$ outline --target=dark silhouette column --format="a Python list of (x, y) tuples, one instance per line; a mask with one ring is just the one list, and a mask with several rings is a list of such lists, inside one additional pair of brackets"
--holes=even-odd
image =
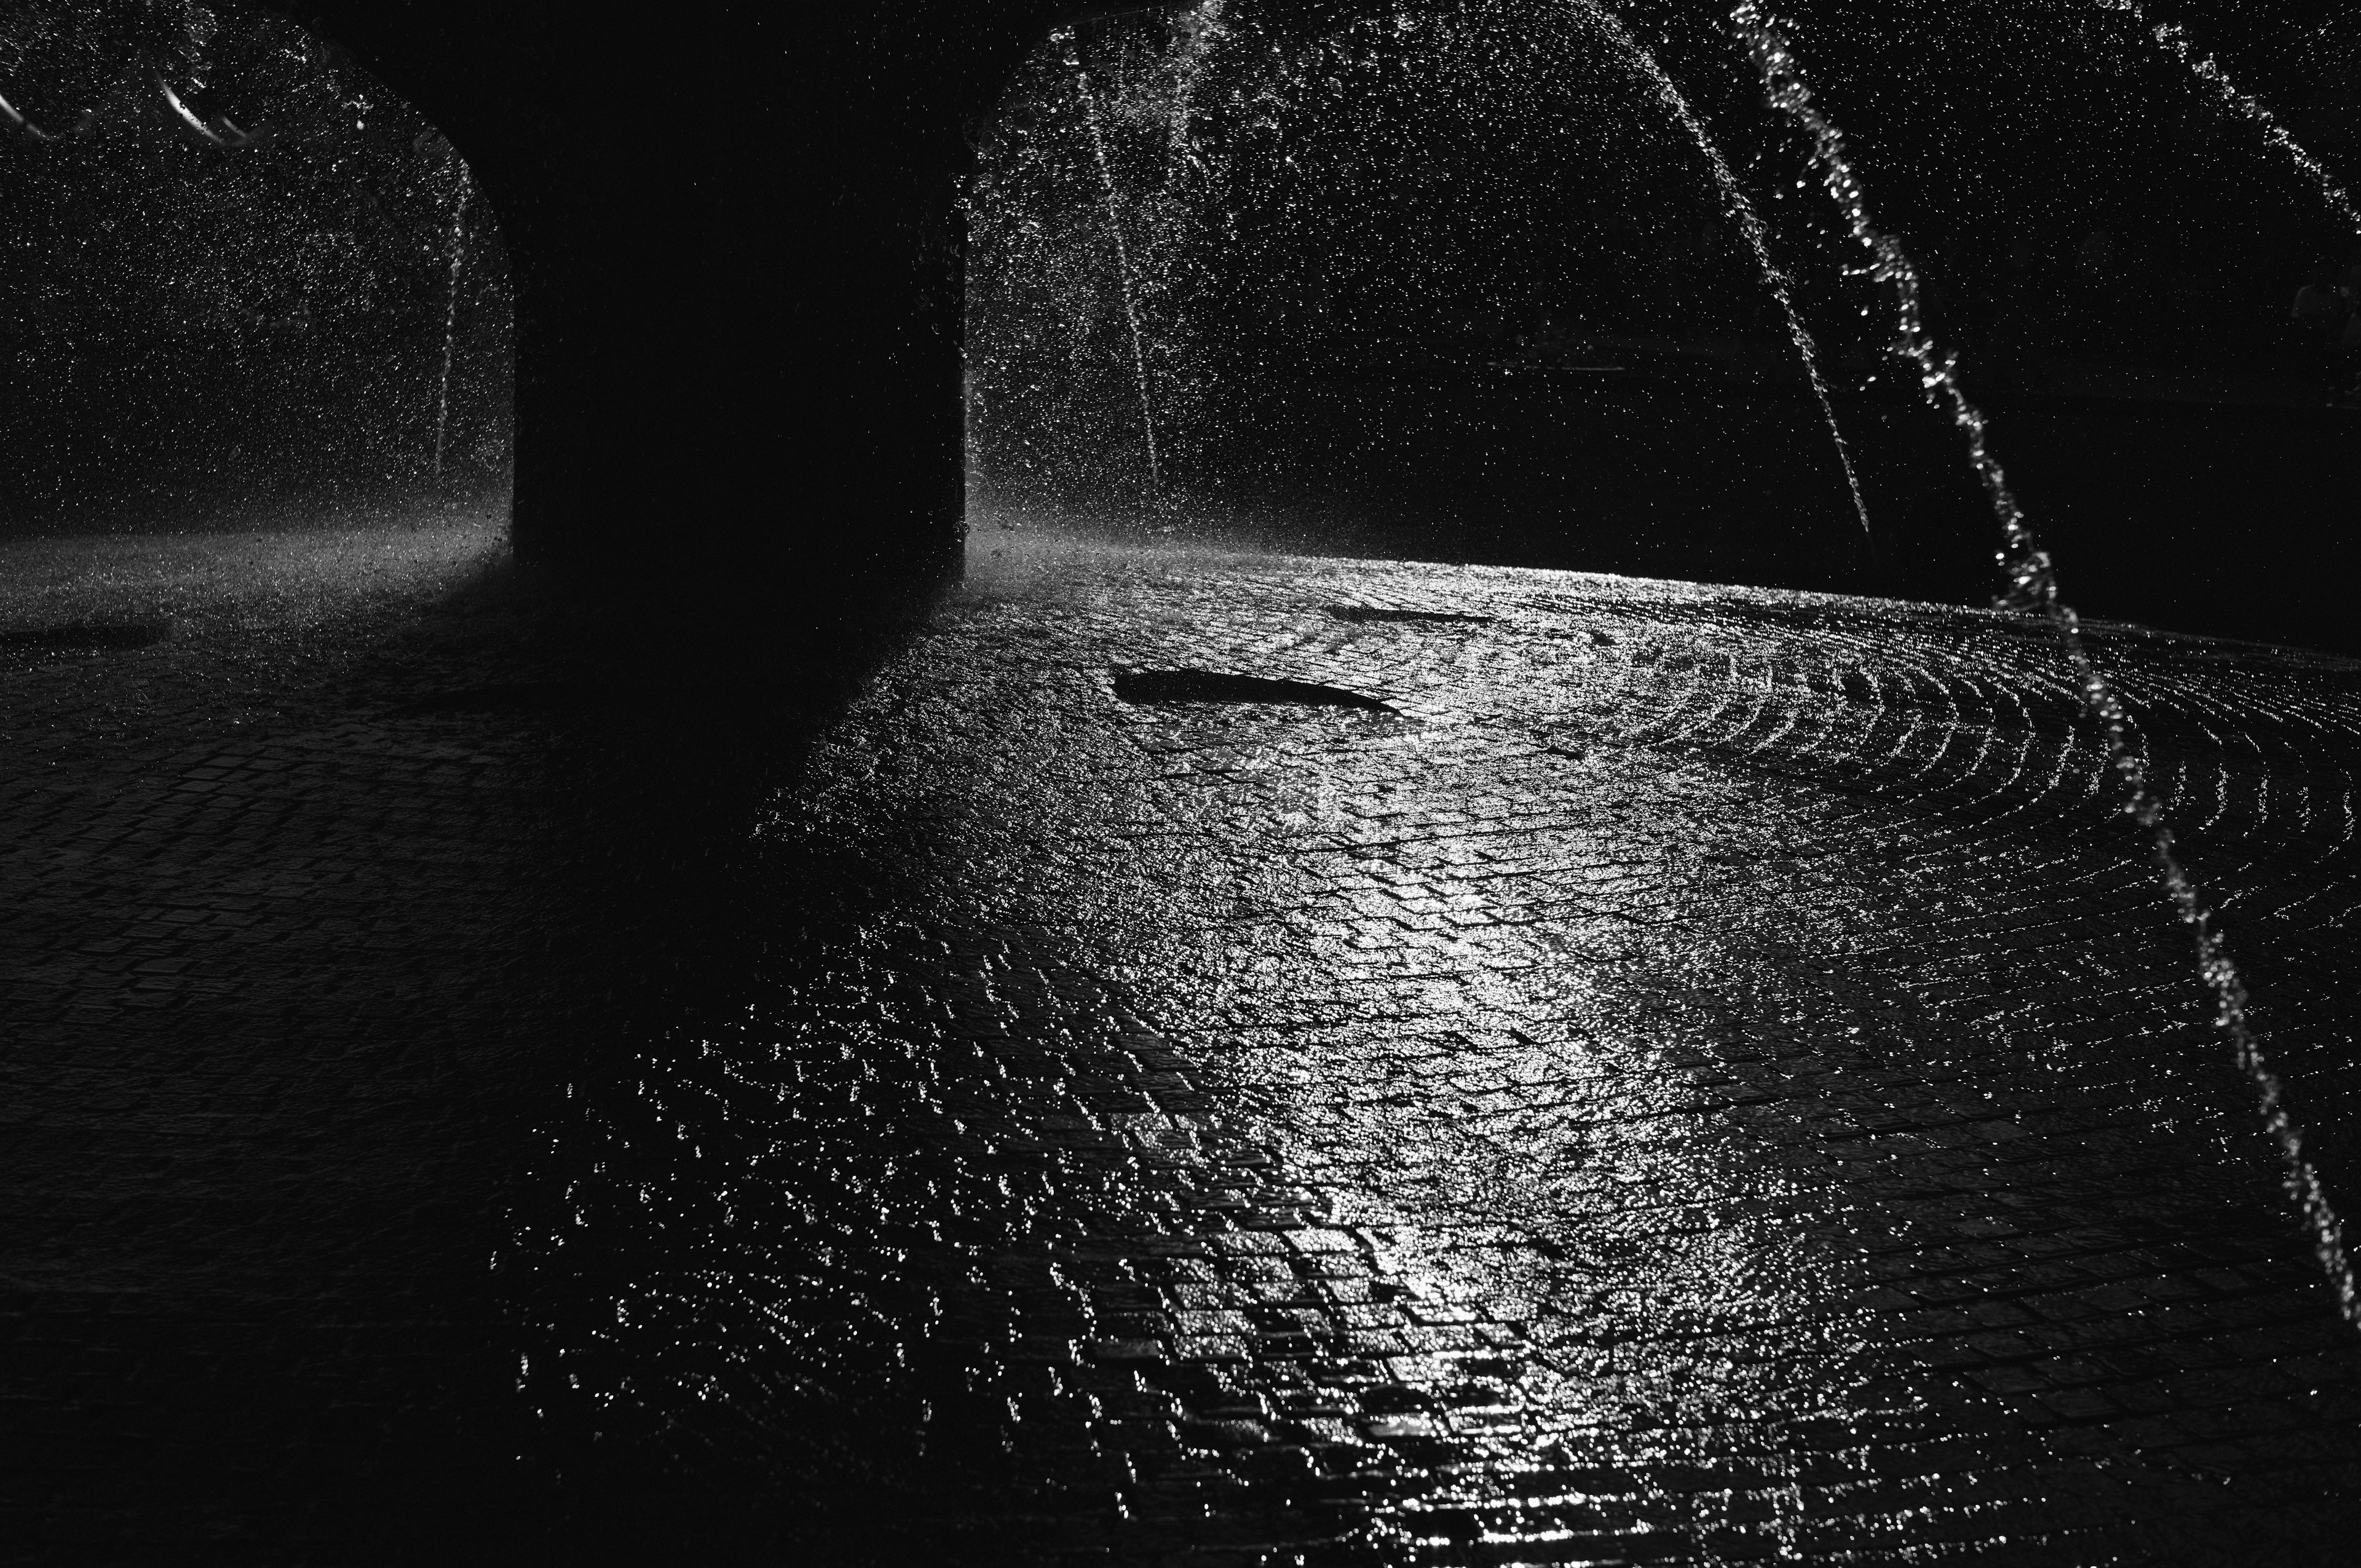
[(823, 605), (850, 591), (927, 582), (957, 567), (963, 463), (961, 234), (958, 202), (973, 130), (991, 112), (1015, 60), (1060, 13), (1037, 0), (913, 0), (799, 10), (704, 1), (627, 12), (491, 0), (327, 0), (306, 20), (443, 126), (475, 168), (510, 247), (518, 311), (515, 540), (523, 556), (592, 576)]

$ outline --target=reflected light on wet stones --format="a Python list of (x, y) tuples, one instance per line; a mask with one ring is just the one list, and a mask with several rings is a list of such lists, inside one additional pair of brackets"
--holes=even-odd
[[(882, 1534), (990, 1529), (1041, 1554), (1283, 1562), (2127, 1560), (2158, 1539), (2299, 1550), (2350, 1525), (2356, 1353), (2281, 1205), (2207, 1022), (2186, 947), (2121, 810), (2122, 777), (2061, 645), (2023, 614), (1571, 574), (1307, 559), (1180, 547), (1190, 483), (1251, 444), (1228, 378), (1286, 335), (1356, 196), (1269, 204), (1274, 240), (1236, 222), (1294, 166), (1411, 134), (1345, 111), (1397, 72), (1506, 142), (1517, 115), (1583, 105), (1595, 176), (1645, 209), (1681, 143), (1656, 77), (1601, 64), (1601, 21), (1570, 7), (1548, 33), (1495, 6), (1358, 18), (1295, 49), (1211, 4), (1177, 23), (1074, 25), (1026, 67), (977, 188), (972, 381), (978, 512), (1004, 520), (963, 593), (883, 672), (773, 806), (758, 844), (768, 952), (742, 992), (658, 1038), (556, 1138), (572, 1212), (519, 1244), (549, 1309), (524, 1381), (555, 1424), (586, 1401), (708, 1481), (873, 1509)], [(2350, 661), (2100, 627), (2087, 640), (2137, 730), (2148, 785), (2192, 827), (2190, 865), (2274, 978), (2256, 1026), (2323, 1120), (2357, 1087), (2335, 947), (2349, 916), (2356, 693)], [(2018, 576), (2055, 594), (1992, 464)], [(1927, 391), (1959, 390), (1916, 314), (1905, 320)], [(1075, 536), (1045, 517), (1118, 513), (1129, 543)], [(1640, 342), (1650, 302), (1597, 334)], [(2343, 1180), (2350, 1135), (2333, 1131), (2323, 1169)], [(1250, 274), (1284, 251), (1288, 289)]]
[[(630, 1091), (599, 1110), (579, 1234), (542, 1255), (607, 1299), (533, 1364), (644, 1421), (686, 1464), (840, 1487), (848, 1443), (951, 1512), (980, 1510), (1039, 1551), (1112, 1550), (1127, 1560), (1234, 1538), (1318, 1560), (1613, 1560), (1682, 1542), (1798, 1558), (1938, 1539), (2000, 1559), (2028, 1537), (2095, 1552), (2092, 1516), (2048, 1494), (2092, 1446), (2161, 1476), (2173, 1461), (2128, 1411), (2184, 1397), (2142, 1345), (2228, 1346), (2238, 1333), (2349, 1391), (2351, 1348), (2318, 1337), (2320, 1285), (2275, 1214), (2268, 1177), (2219, 1146), (2235, 1128), (2186, 969), (2052, 650), (2000, 615), (1552, 575), (1210, 556), (1190, 566), (1029, 535), (863, 696), (763, 835), (785, 928), (804, 944), (727, 1020), (653, 1050)], [(2343, 770), (2358, 714), (2342, 664), (2139, 638), (2112, 647), (2159, 751), (2211, 797), (2220, 883), (2262, 932), (2303, 930), (2327, 890), (2300, 846), (2346, 841), (2334, 792), (2259, 808), (2257, 758), (2287, 744)], [(1259, 697), (1256, 680), (1387, 696), (1392, 714)], [(1191, 674), (1180, 701), (1125, 701), (1108, 668)], [(1374, 620), (1327, 613), (1356, 594), (1407, 613)], [(2123, 1412), (2058, 1424), (2055, 1399)], [(2350, 1078), (2319, 1057), (2306, 1082)]]
[[(44, 1011), (9, 1049), (18, 1138), (59, 1146), (0, 1342), (56, 1371), (58, 1431), (129, 1432), (162, 1479), (91, 1443), (71, 1530), (203, 1531), (231, 1517), (287, 1524), (281, 1554), (403, 1556), (411, 1536), (359, 1533), (236, 1433), (271, 1400), (320, 1442), (311, 1475), (465, 1441), (354, 1483), (372, 1529), (465, 1471), (484, 1494), (424, 1524), (516, 1522), (520, 1560), (1232, 1565), (2340, 1562), (2361, 1526), (2361, 1352), (2336, 1210), (2355, 1195), (2355, 802), (2361, 790), (2361, 662), (2076, 617), (1999, 466), (2013, 430), (2088, 431), (2015, 381), (1949, 235), (2092, 217), (2149, 180), (2246, 268), (2266, 176), (2348, 219), (2344, 152), (2307, 153), (2228, 64), (2128, 2), (1653, 14), (1499, 0), (1347, 7), (1208, 1), (1062, 18), (969, 143), (967, 576), (874, 641), (798, 664), (776, 603), (741, 600), (712, 641), (642, 600), (571, 623), (509, 580), (496, 517), (177, 539), (8, 541), (0, 644), (29, 898), (0, 908), (38, 961), (0, 967)], [(319, 387), (400, 391), (402, 419), (354, 438), (452, 503), (506, 461), (506, 286), (491, 206), (533, 181), (492, 156), (480, 191), (453, 148), (312, 53), (280, 56), (282, 101), (330, 109), (405, 181), (306, 299), (409, 278), (401, 319)], [(1862, 551), (1923, 545), (1944, 477), (2000, 525), (1996, 608), (1801, 590), (1878, 583)], [(267, 1266), (126, 1200), (126, 1138), (210, 1211), (256, 1169), (279, 1193), (222, 1228)], [(2158, 72), (2250, 141), (2200, 201), (2148, 118)], [(181, 186), (251, 220), (240, 256), (292, 220), (294, 146)], [(77, 166), (20, 114), (54, 219), (148, 159), (128, 129)], [(940, 444), (949, 458), (954, 242), (928, 229)], [(2087, 331), (2156, 350), (2196, 296), (2163, 282)], [(37, 1099), (113, 1061), (131, 1089), (54, 1117)], [(110, 1224), (181, 1287), (108, 1279)], [(1474, 521), (1547, 494), (1514, 561)], [(2296, 430), (2333, 447), (2359, 429), (2310, 389)], [(73, 464), (105, 466), (120, 429), (71, 422)], [(238, 267), (187, 297), (237, 305)]]

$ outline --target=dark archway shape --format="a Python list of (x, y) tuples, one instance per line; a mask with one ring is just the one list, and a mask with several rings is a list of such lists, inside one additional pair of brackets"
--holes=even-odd
[(797, 9), (702, 0), (655, 9), (452, 0), (314, 0), (297, 18), (406, 96), (459, 145), (500, 214), (511, 255), (517, 310), (515, 538), (521, 555), (596, 576), (739, 590), (793, 608), (826, 608), (844, 594), (939, 579), (957, 569), (962, 532), (961, 279), (958, 200), (973, 130), (992, 111), (1021, 53), (1050, 27), (1093, 11), (1061, 0), (895, 0)]

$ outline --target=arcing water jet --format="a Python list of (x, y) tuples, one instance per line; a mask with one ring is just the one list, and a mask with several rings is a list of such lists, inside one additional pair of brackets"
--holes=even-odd
[(1119, 194), (1108, 153), (1097, 100), (1082, 60), (1074, 29), (1068, 27), (1060, 30), (1058, 39), (1076, 86), (1101, 182), (1109, 236), (1115, 260), (1118, 286), (1129, 333), (1141, 416), (1150, 500), (1160, 499), (1163, 490), (1149, 369), (1136, 294), (1135, 276), (1122, 225)]
[(2001, 561), (2011, 583), (2003, 606), (2042, 616), (2053, 626), (2074, 668), (2084, 708), (2102, 726), (2111, 764), (2124, 784), (2124, 809), (2147, 831), (2158, 872), (2178, 915), (2193, 933), (2201, 975), (2213, 995), (2216, 1024), (2231, 1040), (2236, 1063), (2254, 1089), (2262, 1124), (2279, 1154), (2285, 1188), (2300, 1212), (2345, 1321), (2361, 1329), (2361, 1300), (2339, 1217), (2304, 1150), (2302, 1134), (2286, 1109), (2283, 1084), (2263, 1056), (2248, 1018), (2246, 991), (2213, 915), (2180, 858), (2163, 803), (2149, 784), (2137, 729), (2114, 686), (2091, 658), (2075, 612), (2062, 600), (2050, 558), (2037, 546), (2004, 471), (1989, 451), (1984, 417), (1960, 389), (1954, 357), (1939, 349), (1925, 324), (1919, 275), (1898, 239), (1875, 226), (1839, 130), (1818, 106), (1782, 28), (1754, 0), (1737, 0), (1731, 23), (1761, 74), (1772, 103), (1806, 132), (1822, 182), (1855, 238), (1873, 257), (1872, 275), (1893, 286), (1901, 329), (1901, 346), (1917, 365), (1925, 395), (1960, 429), (2004, 536)]
[(2176, 24), (2151, 22), (2138, 0), (2096, 0), (2101, 8), (2122, 13), (2147, 34), (2158, 48), (2173, 57), (2230, 112), (2244, 118), (2261, 131), (2266, 141), (2285, 155), (2317, 188), (2326, 203), (2356, 230), (2361, 230), (2361, 209), (2320, 160), (2301, 145), (2265, 104), (2238, 88), (2213, 56), (2199, 54), (2185, 30)]
[(1790, 280), (1771, 254), (1767, 231), (1729, 163), (1687, 100), (1652, 53), (1604, 5), (1586, 3), (1597, 24), (1625, 54), (1688, 136), (1706, 160), (1728, 215), (1739, 225), (1764, 283), (1781, 309), (1788, 332), (1826, 422), (1864, 539), (1871, 535), (1871, 519), (1858, 476), (1817, 360), (1817, 346), (1794, 302)]

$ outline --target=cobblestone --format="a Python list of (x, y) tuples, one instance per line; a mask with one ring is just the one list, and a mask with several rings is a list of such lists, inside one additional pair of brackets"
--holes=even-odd
[[(2052, 647), (2016, 621), (1962, 611), (1544, 573), (1142, 551), (1014, 536), (837, 717), (759, 669), (664, 663), (662, 638), (609, 645), (467, 595), (483, 545), (450, 532), (398, 543), (190, 548), (196, 590), (19, 573), (10, 625), (170, 623), (170, 636), (91, 650), (13, 639), (5, 719), (8, 1207), (36, 1223), (5, 1252), (0, 1329), (22, 1530), (53, 1559), (410, 1560), (551, 1552), (621, 1561), (1280, 1563), (2333, 1561), (2361, 1519), (2361, 1359), (2281, 1201), (2246, 1099)], [(2096, 644), (2133, 703), (2334, 1191), (2353, 1193), (2352, 804), (2361, 669), (2348, 662), (2102, 628)], [(1190, 670), (1360, 694), (1385, 706), (1175, 700), (1118, 674)]]
[[(549, 1315), (544, 1409), (597, 1431), (623, 1408), (680, 1445), (731, 1408), (791, 1470), (814, 1431), (919, 1431), (902, 1461), (932, 1479), (915, 1531), (942, 1539), (981, 1512), (1034, 1555), (1223, 1561), (2242, 1561), (2317, 1553), (2355, 1522), (2356, 1354), (2285, 1212), (2176, 929), (2113, 805), (2057, 652), (2017, 622), (1962, 612), (1522, 573), (1005, 545), (1005, 555), (862, 699), (762, 831), (766, 889), (803, 939), (729, 1014), (699, 1012), (636, 1059), (631, 1101), (596, 1096), (552, 1146), (582, 1223), (532, 1263), (556, 1299), (597, 1277), (616, 1310)], [(2341, 1183), (2354, 1065), (2331, 952), (2350, 920), (2356, 669), (2348, 663), (2102, 630), (2098, 644), (2135, 701), (2206, 883), (2232, 914), (2273, 1036)], [(961, 1323), (966, 1406), (931, 1403), (857, 1350), (907, 1290)], [(1364, 694), (1387, 708), (1122, 700), (1121, 674), (1187, 670)], [(657, 1105), (690, 1135), (769, 1153), (781, 1185), (736, 1189), (730, 1218), (644, 1130)], [(879, 1253), (862, 1217), (899, 1189), (941, 1215), (923, 1245)], [(1090, 1487), (1055, 1481), (1084, 1448), (1126, 1460)], [(1168, 1401), (1153, 1417), (1114, 1413), (1106, 1378)], [(594, 1346), (612, 1376), (594, 1388), (553, 1381)], [(937, 1456), (999, 1453), (994, 1486)]]
[(538, 1013), (572, 1017), (555, 973), (514, 970), (557, 903), (539, 735), (480, 735), (470, 752), (385, 725), (379, 683), (435, 679), (447, 652), (412, 639), (422, 616), (471, 589), (499, 552), (492, 530), (467, 521), (297, 534), (22, 542), (6, 545), (0, 617), (9, 626), (148, 624), (156, 636), (0, 641), (0, 1014), (7, 1022), (0, 1066), (0, 1194), (12, 1222), (0, 1253), (0, 1386), (9, 1400), (0, 1520), (12, 1562), (266, 1561), (403, 1556), (418, 1544), (393, 1502), (418, 1490), (469, 1496), (489, 1428), (458, 1420), (459, 1387), (500, 1376), (480, 1262), (498, 1240), (499, 1143), (521, 1135)]

